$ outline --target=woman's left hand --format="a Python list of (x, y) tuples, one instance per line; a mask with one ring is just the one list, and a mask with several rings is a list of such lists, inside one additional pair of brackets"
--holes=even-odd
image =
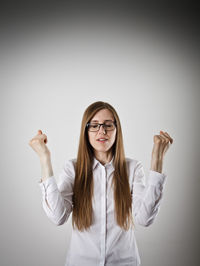
[(158, 172), (162, 172), (162, 165), (164, 156), (170, 145), (171, 144), (173, 143), (173, 140), (167, 132), (160, 131), (160, 135), (154, 135), (154, 144), (152, 152), (151, 170), (158, 171)]

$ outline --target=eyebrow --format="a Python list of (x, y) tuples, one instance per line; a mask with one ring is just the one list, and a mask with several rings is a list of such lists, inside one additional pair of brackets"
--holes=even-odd
[[(91, 122), (100, 122), (97, 120), (91, 120)], [(112, 120), (104, 120), (104, 122), (107, 121), (114, 121)]]

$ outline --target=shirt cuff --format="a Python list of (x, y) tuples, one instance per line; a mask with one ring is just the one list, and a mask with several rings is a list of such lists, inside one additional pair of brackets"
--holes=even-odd
[(157, 186), (159, 183), (159, 185), (163, 185), (166, 181), (166, 177), (167, 177), (166, 173), (161, 173), (151, 170), (150, 169), (148, 183), (151, 185)]

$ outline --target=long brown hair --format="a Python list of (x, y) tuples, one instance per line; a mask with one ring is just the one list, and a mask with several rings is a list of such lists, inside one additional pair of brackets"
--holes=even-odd
[(94, 153), (93, 148), (89, 142), (86, 125), (99, 110), (103, 109), (107, 109), (111, 111), (114, 117), (116, 124), (117, 131), (116, 132), (116, 138), (112, 148), (112, 153), (114, 157), (113, 163), (115, 168), (113, 176), (112, 185), (114, 184), (115, 215), (115, 218), (119, 226), (126, 230), (129, 230), (130, 225), (134, 225), (132, 214), (132, 200), (126, 163), (124, 151), (122, 132), (120, 121), (116, 110), (108, 102), (97, 101), (88, 106), (83, 115), (80, 134), (78, 153), (75, 169), (75, 178), (73, 192), (73, 204), (72, 221), (73, 229), (76, 225), (79, 231), (87, 230), (93, 222), (93, 210), (92, 206), (93, 188), (93, 173), (92, 169), (94, 157)]

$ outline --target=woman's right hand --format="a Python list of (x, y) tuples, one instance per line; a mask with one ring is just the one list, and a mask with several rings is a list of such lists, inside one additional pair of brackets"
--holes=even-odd
[(50, 152), (46, 145), (47, 141), (47, 136), (44, 134), (43, 134), (41, 130), (38, 130), (38, 134), (29, 141), (29, 144), (32, 148), (38, 155), (41, 159), (42, 158), (46, 156), (49, 156), (50, 154)]

